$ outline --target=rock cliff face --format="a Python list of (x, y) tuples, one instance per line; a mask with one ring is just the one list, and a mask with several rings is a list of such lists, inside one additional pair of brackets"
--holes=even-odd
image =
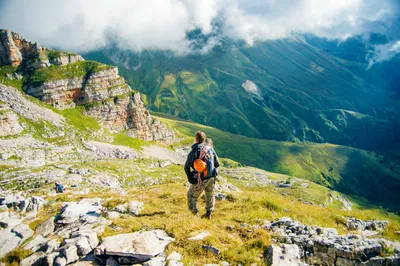
[(47, 67), (51, 65), (66, 65), (70, 63), (78, 62), (85, 60), (79, 55), (78, 55), (50, 50), (37, 44), (22, 38), (19, 34), (5, 30), (0, 30), (0, 65), (10, 65), (17, 67), (24, 63), (26, 64), (26, 67), (36, 69)]
[[(9, 64), (13, 66), (17, 66), (21, 63), (23, 58), (20, 49), (22, 50), (25, 43), (21, 41), (21, 39), (19, 35), (6, 31), (1, 30), (3, 31), (0, 31), (0, 64), (3, 65), (7, 65)], [(17, 47), (16, 44), (19, 44), (20, 48)], [(15, 38), (15, 43), (14, 41)]]
[(91, 107), (86, 113), (100, 121), (110, 129), (116, 131), (127, 130), (127, 134), (133, 137), (148, 141), (152, 140), (163, 141), (168, 143), (174, 138), (174, 132), (168, 129), (159, 121), (152, 118), (148, 111), (144, 106), (139, 94), (141, 93), (137, 92), (123, 97), (116, 97), (111, 101), (105, 101), (98, 105)]
[(19, 35), (5, 30), (0, 30), (0, 67), (10, 65), (16, 68), (16, 74), (23, 75), (25, 79), (23, 89), (27, 93), (49, 104), (58, 109), (72, 108), (76, 106), (85, 106), (86, 114), (94, 117), (105, 127), (112, 131), (118, 132), (126, 130), (129, 135), (145, 140), (156, 140), (168, 143), (173, 140), (174, 132), (168, 129), (161, 123), (152, 118), (140, 98), (140, 94), (132, 90), (118, 74), (118, 68), (91, 61), (86, 61), (79, 55), (51, 50), (26, 40)]
[(36, 97), (50, 104), (59, 109), (71, 108), (77, 105), (84, 105), (99, 102), (119, 96), (127, 94), (132, 92), (132, 90), (118, 74), (118, 70), (116, 67), (96, 72), (88, 72), (85, 76), (79, 77), (75, 77), (64, 79), (44, 81), (41, 85), (29, 84), (24, 89), (27, 93)]

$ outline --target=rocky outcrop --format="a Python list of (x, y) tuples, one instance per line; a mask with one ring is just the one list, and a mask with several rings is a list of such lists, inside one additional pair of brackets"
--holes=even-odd
[(47, 48), (40, 47), (40, 48), (34, 61), (29, 63), (31, 64), (28, 66), (32, 69), (37, 69), (44, 68), (48, 67), (52, 65), (60, 66), (64, 66), (72, 63), (84, 61), (85, 60), (81, 57), (83, 56), (73, 54), (58, 52), (46, 49)]
[(95, 105), (89, 108), (86, 114), (96, 118), (99, 121), (108, 128), (113, 131), (118, 131), (127, 130), (127, 134), (132, 137), (148, 141), (154, 140), (169, 143), (173, 142), (175, 133), (167, 128), (159, 121), (151, 117), (148, 111), (144, 106), (139, 94), (141, 93), (137, 92), (130, 95), (126, 95), (121, 97), (116, 96), (112, 100), (104, 101), (100, 104)]
[(31, 69), (36, 69), (48, 67), (51, 65), (66, 65), (70, 63), (77, 62), (85, 60), (79, 55), (55, 51), (48, 49), (21, 37), (19, 34), (5, 30), (0, 30), (0, 66), (5, 65), (10, 65), (17, 67), (24, 63), (25, 67)]
[(346, 224), (349, 230), (360, 231), (381, 231), (385, 229), (388, 223), (387, 221), (374, 220), (370, 220), (364, 221), (363, 220), (352, 217), (347, 220)]
[[(375, 238), (367, 238), (360, 235), (353, 234), (345, 235), (339, 235), (335, 229), (303, 225), (289, 218), (281, 218), (274, 222), (265, 224), (264, 228), (272, 231), (276, 233), (280, 236), (278, 241), (287, 244), (294, 244), (298, 246), (300, 250), (301, 259), (307, 263), (313, 265), (357, 265), (363, 263), (367, 265), (398, 265), (400, 262), (400, 244), (382, 239)], [(384, 249), (391, 246), (394, 251), (394, 255), (383, 257), (379, 256), (384, 252)]]
[[(127, 130), (128, 135), (147, 141), (153, 140), (160, 141), (170, 144), (174, 139), (174, 132), (168, 129), (159, 121), (152, 118), (142, 102), (138, 92), (134, 93), (124, 79), (118, 75), (118, 68), (91, 61), (86, 61), (79, 55), (51, 50), (26, 40), (19, 35), (5, 30), (0, 30), (0, 66), (7, 65), (18, 67), (17, 72), (8, 75), (16, 74), (19, 78), (21, 74), (25, 75), (23, 90), (27, 93), (59, 109), (72, 108), (76, 106), (85, 106), (87, 115), (93, 116), (105, 127), (114, 132), (119, 132)], [(0, 121), (6, 119), (10, 121), (10, 117), (4, 118), (0, 117)]]
[(146, 140), (155, 140), (167, 142), (167, 143), (172, 141), (174, 137), (174, 132), (168, 129), (159, 121), (151, 117), (148, 111), (144, 106), (139, 93), (135, 93), (128, 107), (128, 119), (127, 124), (129, 128), (128, 135), (141, 139)]
[(21, 41), (20, 35), (4, 30), (0, 30), (0, 65), (7, 65), (18, 66), (22, 61), (23, 57), (21, 52), (14, 42), (14, 39), (16, 39), (16, 44), (20, 44), (20, 49), (25, 43)]
[[(64, 265), (74, 263), (91, 252), (99, 243), (98, 234), (102, 233), (106, 225), (106, 220), (99, 215), (102, 208), (100, 199), (82, 199), (81, 201), (64, 203), (63, 207), (57, 216), (53, 217), (39, 225), (36, 229), (36, 236), (22, 248), (35, 252), (20, 262), (20, 265)], [(15, 239), (16, 243), (13, 247), (6, 250), (8, 252), (20, 245), (22, 241)], [(25, 230), (25, 239), (34, 233), (26, 230)], [(64, 239), (61, 243), (56, 239), (49, 236), (58, 236)], [(0, 233), (0, 247), (1, 245), (1, 235)]]
[[(115, 67), (107, 67), (107, 69), (95, 72), (89, 68), (86, 73), (84, 71), (76, 74), (78, 76), (65, 79), (48, 80), (39, 85), (35, 83), (27, 84), (24, 89), (29, 94), (40, 99), (45, 102), (50, 104), (59, 109), (72, 108), (76, 106), (76, 105), (99, 104), (106, 100), (113, 101), (115, 97), (130, 93), (132, 90), (118, 74), (118, 69)], [(77, 68), (83, 66), (77, 65)]]
[(33, 212), (37, 211), (44, 205), (45, 201), (42, 197), (38, 197), (34, 196), (26, 198), (16, 195), (6, 195), (8, 196), (0, 197), (0, 206), (5, 206), (16, 211), (23, 212)]

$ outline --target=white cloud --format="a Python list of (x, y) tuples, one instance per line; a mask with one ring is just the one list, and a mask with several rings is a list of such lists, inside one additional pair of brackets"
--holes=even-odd
[(389, 60), (397, 54), (400, 53), (400, 40), (396, 41), (393, 41), (386, 44), (380, 45), (375, 45), (374, 48), (374, 52), (372, 53), (372, 57), (371, 54), (369, 60), (368, 68), (372, 67), (374, 64)]
[[(70, 0), (66, 1), (58, 0), (14, 0), (0, 2), (0, 28), (8, 28), (44, 45), (72, 51), (84, 52), (105, 46), (112, 42), (123, 48), (138, 51), (145, 49), (154, 49), (171, 50), (182, 55), (191, 51), (191, 42), (185, 37), (188, 31), (198, 28), (205, 34), (216, 32), (215, 20), (219, 20), (218, 34), (237, 39), (243, 39), (249, 44), (259, 41), (288, 37), (295, 33), (311, 33), (323, 37), (343, 39), (358, 34), (371, 31), (385, 31), (385, 28), (398, 13), (398, 8), (394, 0), (300, 0), (296, 1), (290, 0), (148, 0), (144, 1), (134, 0)], [(212, 38), (198, 51), (204, 53), (219, 43), (218, 36)]]

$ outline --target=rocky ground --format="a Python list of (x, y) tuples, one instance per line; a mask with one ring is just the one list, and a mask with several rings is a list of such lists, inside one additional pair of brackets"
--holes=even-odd
[[(133, 200), (111, 207), (106, 197), (88, 198), (84, 196), (94, 196), (89, 192), (83, 193), (79, 200), (75, 200), (78, 189), (70, 188), (70, 192), (66, 195), (71, 201), (54, 202), (52, 193), (45, 197), (27, 196), (23, 193), (2, 192), (0, 199), (0, 226), (4, 229), (0, 230), (0, 255), (8, 258), (17, 251), (21, 254), (29, 254), (20, 259), (20, 265), (133, 265), (183, 265), (182, 255), (167, 246), (175, 241), (174, 236), (164, 229), (148, 229), (125, 233), (119, 233), (114, 221), (126, 219), (137, 219), (146, 214), (143, 210), (147, 208), (144, 202)], [(238, 228), (228, 225), (226, 229), (231, 232), (238, 230), (249, 233), (262, 231), (272, 236), (271, 244), (264, 247), (262, 263), (268, 265), (398, 265), (400, 261), (400, 243), (382, 238), (378, 234), (387, 228), (388, 221), (371, 220), (365, 221), (351, 217), (346, 219), (346, 227), (352, 234), (339, 234), (336, 229), (306, 225), (286, 217), (275, 221), (259, 220), (254, 224), (240, 223)], [(232, 265), (222, 259), (220, 247), (209, 245), (206, 239), (215, 237), (206, 230), (187, 235), (187, 240), (221, 261), (218, 265)], [(217, 202), (229, 200), (224, 193), (232, 193), (232, 191), (222, 190), (220, 185), (216, 196)], [(104, 237), (106, 228), (113, 233)], [(76, 171), (85, 175), (85, 169)], [(124, 194), (124, 190), (112, 193)], [(235, 193), (241, 193), (236, 188)]]

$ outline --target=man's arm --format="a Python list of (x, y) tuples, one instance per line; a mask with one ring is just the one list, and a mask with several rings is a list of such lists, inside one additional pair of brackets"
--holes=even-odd
[(220, 166), (220, 162), (218, 157), (215, 151), (216, 150), (213, 150), (214, 156), (214, 167), (217, 168)]
[(191, 151), (188, 155), (184, 168), (186, 175), (189, 176), (190, 172), (191, 164), (192, 166), (193, 156), (193, 151)]

